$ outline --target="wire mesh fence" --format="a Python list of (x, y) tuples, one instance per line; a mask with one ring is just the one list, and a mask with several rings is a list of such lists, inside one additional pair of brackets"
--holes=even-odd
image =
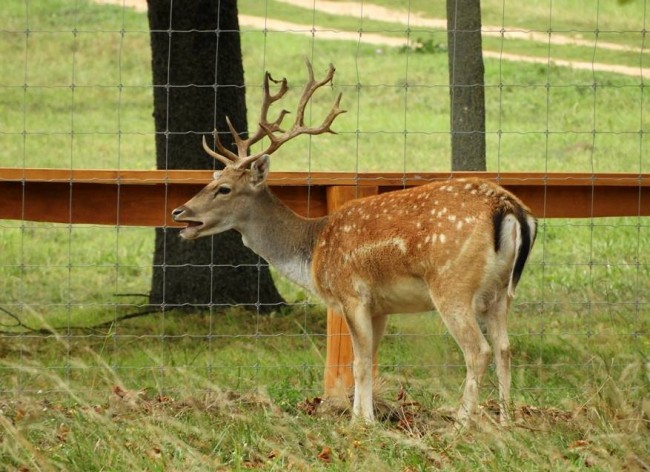
[[(0, 377), (0, 396), (93, 393), (117, 384), (163, 392), (196, 391), (217, 386), (233, 390), (268, 389), (274, 400), (290, 402), (322, 392), (323, 351), (326, 339), (324, 308), (313, 296), (273, 274), (286, 303), (265, 314), (258, 303), (248, 309), (216, 303), (180, 311), (149, 303), (155, 249), (153, 229), (127, 226), (0, 220)], [(284, 1), (238, 3), (249, 124), (257, 120), (264, 70), (289, 79), (286, 109), (294, 107), (304, 79), (304, 57), (310, 58), (318, 72), (336, 64), (335, 91), (317, 99), (308, 113), (317, 121), (340, 90), (347, 113), (336, 122), (337, 135), (297, 139), (272, 160), (274, 171), (425, 172), (449, 170), (449, 99), (445, 12), (438, 6), (408, 2), (396, 8), (366, 4)], [(538, 10), (496, 1), (483, 3), (487, 149), (488, 171), (593, 173), (595, 186), (600, 172), (644, 173), (648, 167), (646, 120), (646, 2), (540, 5)], [(155, 133), (152, 111), (153, 84), (149, 30), (144, 2), (10, 2), (1, 14), (0, 43), (5, 57), (0, 85), (0, 167), (80, 169), (152, 169), (155, 165)], [(648, 395), (642, 372), (649, 346), (649, 224), (639, 205), (623, 218), (541, 219), (537, 244), (510, 314), (515, 389), (520, 400), (555, 404), (580, 396), (585, 382), (614, 378), (628, 395)], [(436, 405), (441, 391), (456, 398), (464, 367), (461, 355), (434, 314), (393, 317), (380, 354), (380, 367), (387, 389), (407, 388)], [(265, 262), (229, 264), (236, 270), (248, 267), (260, 271)], [(170, 38), (190, 32), (170, 26)], [(168, 228), (168, 238), (176, 237), (177, 229)]]

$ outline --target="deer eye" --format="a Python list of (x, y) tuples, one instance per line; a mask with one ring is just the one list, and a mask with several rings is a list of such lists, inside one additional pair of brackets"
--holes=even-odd
[(226, 186), (221, 186), (217, 188), (216, 195), (226, 195), (230, 193), (231, 192), (231, 188)]

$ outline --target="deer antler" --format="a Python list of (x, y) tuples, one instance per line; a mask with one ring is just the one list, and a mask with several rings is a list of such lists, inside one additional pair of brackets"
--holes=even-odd
[[(335, 134), (331, 126), (336, 117), (346, 111), (340, 108), (341, 92), (338, 96), (329, 113), (319, 127), (309, 127), (304, 124), (304, 112), (309, 101), (318, 88), (332, 81), (335, 71), (334, 67), (331, 63), (324, 79), (315, 81), (312, 64), (306, 59), (306, 64), (308, 71), (308, 80), (303, 90), (296, 112), (296, 117), (292, 126), (288, 131), (282, 131), (281, 124), (285, 116), (290, 112), (283, 109), (274, 121), (269, 121), (268, 112), (271, 105), (282, 98), (286, 94), (288, 87), (286, 79), (274, 80), (267, 71), (264, 81), (264, 96), (260, 112), (258, 127), (255, 133), (247, 139), (242, 139), (227, 116), (226, 121), (238, 153), (233, 152), (222, 145), (216, 129), (214, 133), (217, 152), (210, 149), (204, 136), (203, 146), (207, 153), (227, 166), (239, 168), (245, 168), (265, 154), (271, 154), (286, 142), (301, 134), (318, 135), (326, 132)], [(270, 145), (263, 151), (248, 156), (249, 148), (266, 136), (271, 141)], [(274, 95), (270, 91), (270, 82), (280, 85), (280, 89)]]

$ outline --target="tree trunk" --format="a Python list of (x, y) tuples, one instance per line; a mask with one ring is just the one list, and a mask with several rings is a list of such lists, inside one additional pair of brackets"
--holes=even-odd
[(485, 118), (484, 69), (482, 53), (480, 0), (447, 0), (448, 46), (451, 111), (452, 170), (486, 170)]
[[(188, 2), (173, 2), (169, 0), (147, 0), (152, 52), (157, 165), (158, 169), (212, 169), (222, 166), (204, 152), (201, 146), (201, 135), (211, 133), (214, 128), (226, 130), (225, 115), (229, 116), (237, 130), (247, 131), (244, 81), (236, 1), (199, 0)], [(163, 308), (178, 307), (202, 308), (241, 304), (267, 312), (283, 301), (272, 282), (267, 263), (242, 245), (240, 235), (232, 231), (192, 242), (182, 241), (176, 228), (157, 228), (150, 302)]]

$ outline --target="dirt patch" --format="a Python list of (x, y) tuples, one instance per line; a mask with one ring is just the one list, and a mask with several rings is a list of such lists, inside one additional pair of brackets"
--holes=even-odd
[[(446, 19), (427, 18), (418, 13), (400, 11), (366, 3), (301, 0), (277, 0), (282, 2), (303, 8), (312, 8), (325, 13), (342, 16), (350, 16), (367, 18), (373, 20), (404, 24), (410, 27), (423, 27), (435, 29), (446, 29)], [(268, 18), (239, 14), (239, 20), (241, 29), (285, 31), (300, 35), (310, 36), (316, 39), (355, 41), (378, 46), (397, 47), (408, 45), (408, 39), (389, 37), (374, 33), (335, 31), (314, 25), (305, 25)], [(645, 79), (650, 78), (650, 69), (610, 64), (576, 61), (505, 53), (497, 51), (483, 50), (484, 57), (503, 61), (541, 64), (595, 72), (608, 72)], [(643, 49), (599, 41), (596, 45), (593, 41), (560, 35), (493, 26), (483, 26), (483, 35), (502, 38), (506, 40), (525, 40), (547, 44), (580, 46), (603, 49), (639, 52), (645, 52)], [(147, 5), (146, 0), (94, 0), (98, 3), (120, 5), (140, 11), (146, 11)]]

